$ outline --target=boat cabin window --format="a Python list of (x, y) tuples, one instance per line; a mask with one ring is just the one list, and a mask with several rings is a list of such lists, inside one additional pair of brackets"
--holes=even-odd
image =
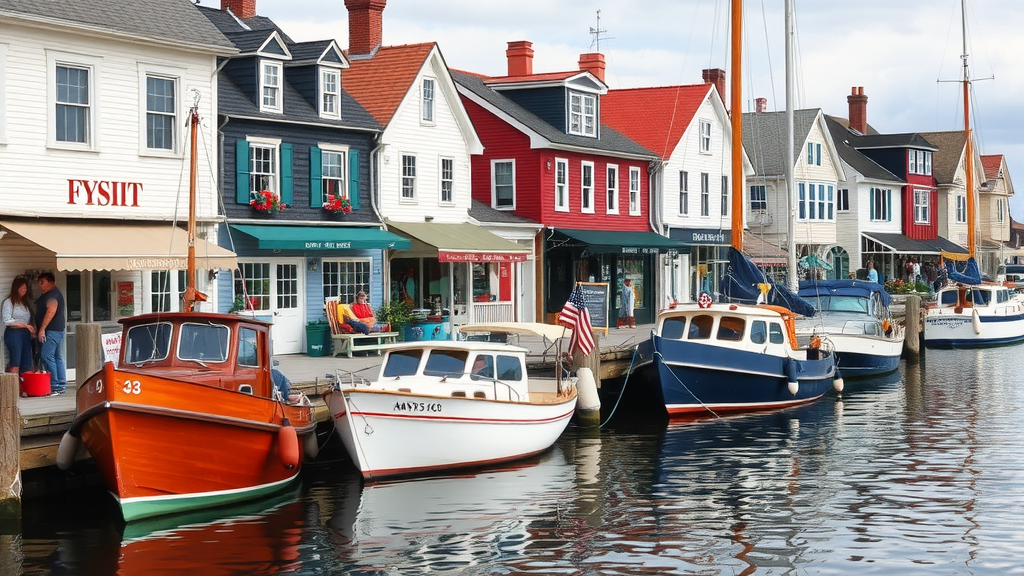
[(775, 344), (783, 344), (785, 340), (783, 334), (783, 330), (781, 324), (772, 322), (769, 327), (769, 339), (770, 343)]
[(474, 360), (471, 371), (471, 378), (475, 380), (482, 379), (494, 379), (494, 358), (489, 355), (478, 355)]
[(709, 339), (711, 336), (713, 321), (713, 317), (709, 315), (701, 315), (695, 316), (691, 319), (688, 335), (688, 339)]
[(982, 306), (986, 306), (990, 304), (991, 293), (986, 290), (981, 290), (976, 289), (968, 291), (968, 301), (972, 302), (975, 305)]
[(237, 362), (239, 366), (255, 367), (259, 367), (258, 348), (258, 332), (249, 328), (241, 328), (239, 331), (239, 345)]
[(868, 313), (869, 309), (868, 299), (860, 296), (832, 295), (820, 295), (816, 296), (806, 296), (800, 297), (806, 302), (819, 311), (824, 312), (845, 312)]
[(461, 376), (464, 372), (469, 352), (461, 350), (451, 350), (435, 349), (430, 351), (424, 370), (424, 375), (444, 377), (449, 376)]
[(734, 341), (742, 341), (745, 326), (745, 322), (742, 318), (736, 317), (723, 316), (720, 320), (717, 336), (717, 340)]
[(679, 340), (683, 337), (685, 325), (685, 317), (678, 318), (669, 318), (664, 320), (662, 325), (661, 334), (662, 338)]
[(751, 342), (755, 344), (764, 344), (767, 340), (767, 325), (765, 321), (761, 320), (756, 320), (752, 322), (750, 336)]
[(171, 339), (172, 327), (171, 323), (157, 323), (134, 326), (128, 330), (125, 347), (125, 363), (134, 364), (163, 360), (167, 358)]
[(383, 370), (383, 377), (394, 377), (415, 375), (418, 369), (423, 350), (421, 349), (414, 349), (410, 350), (398, 350), (390, 352)]
[(942, 306), (952, 306), (957, 304), (958, 299), (958, 295), (956, 290), (948, 290), (940, 293), (939, 296), (939, 304)]
[(222, 325), (186, 323), (181, 325), (178, 347), (178, 358), (184, 360), (196, 360), (204, 362), (226, 362), (230, 339), (230, 332), (229, 327)]
[(1007, 290), (998, 290), (996, 293), (996, 303), (1003, 303), (1009, 301), (1009, 294)]
[(522, 364), (519, 357), (513, 356), (499, 355), (497, 358), (497, 371), (499, 380), (508, 381), (521, 381), (523, 378)]

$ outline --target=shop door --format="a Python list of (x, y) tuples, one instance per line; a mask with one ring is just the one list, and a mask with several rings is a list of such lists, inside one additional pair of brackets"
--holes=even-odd
[(275, 263), (274, 268), (273, 289), (271, 308), (274, 326), (272, 330), (273, 348), (275, 353), (286, 354), (303, 352), (302, 343), (304, 324), (300, 307), (300, 289), (299, 264), (293, 263)]

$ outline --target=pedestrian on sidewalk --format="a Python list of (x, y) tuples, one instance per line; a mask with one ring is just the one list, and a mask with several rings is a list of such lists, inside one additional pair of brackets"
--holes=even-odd
[(620, 298), (621, 302), (617, 328), (622, 328), (626, 327), (635, 329), (634, 306), (635, 306), (636, 294), (631, 284), (631, 280), (627, 278), (624, 280)]
[(51, 395), (63, 395), (67, 384), (66, 373), (66, 366), (61, 346), (65, 336), (66, 324), (66, 309), (64, 296), (56, 286), (54, 275), (50, 272), (42, 272), (37, 279), (43, 293), (36, 302), (36, 318), (38, 323), (36, 336), (41, 345), (40, 356), (43, 367), (51, 374)]
[(31, 302), (28, 295), (29, 289), (28, 280), (18, 275), (13, 281), (9, 297), (2, 302), (2, 318), (5, 328), (3, 339), (8, 351), (8, 363), (5, 370), (12, 373), (18, 373), (31, 371), (33, 367), (32, 344), (36, 329), (32, 321)]

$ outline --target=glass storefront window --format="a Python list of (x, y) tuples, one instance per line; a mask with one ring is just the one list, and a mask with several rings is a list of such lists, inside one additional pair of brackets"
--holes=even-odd
[(391, 261), (391, 294), (393, 302), (399, 301), (404, 302), (413, 309), (422, 307), (421, 284), (419, 272), (420, 260), (415, 258), (396, 258)]
[(347, 303), (355, 301), (356, 294), (360, 291), (370, 294), (370, 286), (371, 260), (354, 260), (352, 261), (324, 261), (322, 265), (323, 283), (323, 294), (325, 299), (334, 297), (338, 297), (340, 302)]
[(92, 276), (93, 322), (110, 321), (112, 318), (112, 308), (111, 277), (110, 272), (104, 271), (94, 271)]
[(636, 293), (636, 298), (634, 306), (634, 310), (644, 308), (645, 296), (644, 267), (644, 260), (641, 258), (634, 258), (620, 257), (618, 260), (618, 273), (616, 297), (616, 311), (621, 307), (621, 295), (624, 280), (629, 279), (633, 288)]
[[(270, 263), (239, 263), (242, 277), (238, 275), (239, 269), (235, 269), (234, 292), (236, 296), (245, 293), (248, 297), (251, 308), (255, 310), (270, 310)], [(245, 290), (243, 292), (243, 278)]]

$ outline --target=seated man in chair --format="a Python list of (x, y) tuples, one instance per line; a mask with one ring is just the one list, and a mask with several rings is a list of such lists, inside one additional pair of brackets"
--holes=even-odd
[(373, 315), (373, 311), (368, 302), (368, 298), (365, 292), (361, 291), (357, 293), (356, 302), (348, 306), (339, 306), (339, 315), (343, 316), (341, 320), (352, 327), (357, 333), (368, 334), (372, 332), (385, 332), (389, 331), (389, 324), (378, 323)]

